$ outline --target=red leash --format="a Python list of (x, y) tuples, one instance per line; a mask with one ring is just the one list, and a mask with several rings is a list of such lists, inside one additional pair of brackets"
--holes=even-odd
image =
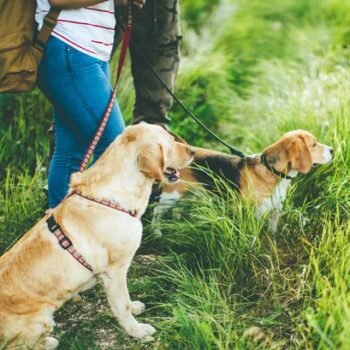
[[(120, 56), (119, 58), (115, 85), (107, 106), (98, 128), (90, 144), (79, 169), (80, 173), (84, 171), (97, 145), (103, 134), (114, 105), (119, 82), (121, 74), (124, 64), (132, 32), (132, 7), (131, 0), (128, 0), (128, 16), (127, 27), (124, 33)], [(52, 215), (47, 220), (47, 224), (50, 231), (54, 234), (62, 248), (71, 254), (73, 258), (77, 260), (79, 263), (93, 273), (93, 268), (75, 248), (72, 242), (69, 238), (63, 231)], [(101, 202), (100, 204), (106, 205), (112, 208), (129, 214), (130, 215), (135, 217), (138, 213), (125, 210), (116, 204), (108, 202)], [(75, 193), (74, 192), (66, 195), (65, 200)]]
[(124, 33), (122, 45), (118, 63), (115, 86), (102, 119), (98, 128), (90, 144), (82, 162), (79, 169), (80, 173), (84, 171), (87, 165), (90, 160), (97, 145), (102, 136), (115, 103), (115, 100), (121, 74), (125, 61), (126, 56), (128, 49), (132, 31), (132, 7), (131, 0), (128, 0), (128, 16), (127, 25), (126, 29)]

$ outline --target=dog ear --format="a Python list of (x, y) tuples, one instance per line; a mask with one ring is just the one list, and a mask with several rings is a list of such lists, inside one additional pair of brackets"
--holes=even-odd
[(282, 142), (278, 141), (264, 149), (262, 153), (265, 157), (268, 164), (272, 166), (274, 166), (278, 163), (279, 166), (285, 167), (287, 163), (286, 157), (286, 153), (285, 149), (281, 143)]
[(311, 154), (307, 145), (302, 137), (298, 137), (294, 140), (293, 140), (292, 144), (289, 150), (290, 154), (290, 160), (293, 168), (300, 172), (305, 174), (309, 172), (311, 172), (310, 171), (312, 167), (312, 161)]
[(165, 164), (164, 159), (164, 154), (162, 145), (158, 143), (159, 144), (149, 145), (145, 146), (141, 151), (138, 156), (137, 161), (139, 169), (144, 175), (148, 177), (158, 181), (162, 181), (163, 179), (164, 168)]

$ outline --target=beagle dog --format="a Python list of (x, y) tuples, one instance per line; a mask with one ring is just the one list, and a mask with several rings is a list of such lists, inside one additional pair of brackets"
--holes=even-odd
[(176, 184), (167, 184), (162, 186), (158, 204), (154, 209), (153, 223), (156, 234), (161, 235), (158, 224), (164, 211), (168, 209), (195, 185), (201, 184), (209, 190), (215, 190), (216, 186), (213, 180), (212, 173), (226, 181), (244, 197), (250, 197), (257, 204), (257, 216), (260, 217), (266, 213), (270, 213), (269, 224), (272, 231), (276, 231), (279, 216), (287, 190), (292, 180), (300, 173), (304, 174), (309, 173), (314, 165), (325, 164), (332, 160), (333, 151), (331, 147), (317, 142), (316, 137), (309, 132), (302, 130), (294, 130), (286, 133), (276, 142), (268, 147), (259, 155), (248, 156), (243, 159), (239, 157), (202, 148), (195, 148), (195, 156), (193, 166), (182, 169), (180, 173), (180, 181)]
[(133, 315), (139, 314), (145, 309), (145, 305), (138, 301), (131, 301), (127, 286), (127, 271), (134, 255), (140, 244), (142, 232), (141, 217), (146, 210), (153, 183), (157, 181), (175, 181), (180, 169), (189, 165), (195, 153), (190, 146), (175, 141), (173, 137), (158, 125), (140, 124), (126, 128), (124, 133), (117, 137), (95, 164), (82, 173), (74, 173), (71, 178), (69, 196), (40, 221), (0, 258), (0, 347), (4, 345), (8, 349), (55, 349), (58, 345), (58, 340), (48, 336), (54, 327), (53, 313), (74, 295), (93, 286), (97, 282), (103, 283), (112, 312), (128, 335), (138, 338), (152, 334), (156, 331), (151, 325), (138, 322)]

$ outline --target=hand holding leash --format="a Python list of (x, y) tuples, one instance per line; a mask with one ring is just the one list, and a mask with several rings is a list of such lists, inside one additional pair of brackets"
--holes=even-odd
[[(132, 5), (133, 5), (141, 9), (145, 4), (145, 0), (134, 0), (132, 1)], [(125, 7), (128, 3), (128, 0), (114, 0), (115, 5), (120, 6), (125, 5)]]

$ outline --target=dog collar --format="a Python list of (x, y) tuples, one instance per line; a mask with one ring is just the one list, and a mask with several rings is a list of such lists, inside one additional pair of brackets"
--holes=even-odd
[(294, 178), (290, 176), (283, 172), (279, 171), (276, 169), (271, 165), (268, 162), (265, 155), (263, 153), (260, 157), (262, 163), (270, 172), (279, 177), (284, 179), (291, 180)]
[(79, 192), (75, 192), (73, 193), (83, 198), (91, 201), (101, 205), (109, 207), (109, 208), (117, 210), (124, 213), (128, 214), (133, 217), (137, 218), (138, 214), (136, 210), (129, 210), (125, 209), (122, 207), (117, 203), (113, 201), (107, 200), (98, 200), (90, 196), (83, 195), (83, 194)]

